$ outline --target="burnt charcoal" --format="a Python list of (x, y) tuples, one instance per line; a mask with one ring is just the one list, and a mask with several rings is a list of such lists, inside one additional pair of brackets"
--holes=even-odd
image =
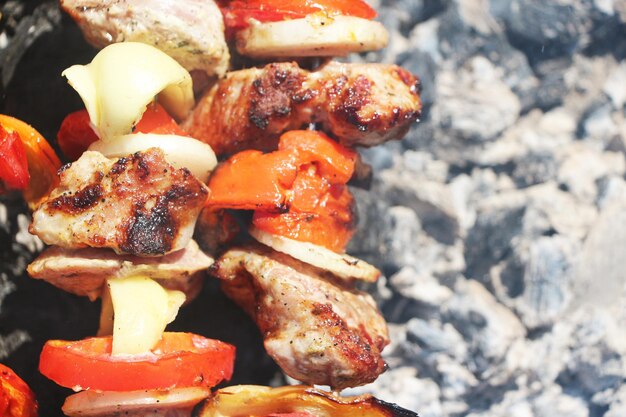
[(515, 165), (511, 176), (519, 188), (523, 188), (549, 181), (555, 177), (557, 170), (557, 162), (553, 154), (548, 152), (530, 152), (515, 161)]
[(492, 384), (488, 382), (482, 382), (466, 396), (466, 400), (472, 409), (479, 411), (485, 411), (495, 404), (501, 403), (504, 399), (505, 395), (519, 387), (514, 381), (510, 380), (503, 383), (497, 384)]
[(495, 28), (491, 27), (493, 22), (488, 21), (482, 22), (487, 28), (483, 31), (479, 31), (463, 18), (461, 11), (457, 8), (450, 8), (439, 17), (439, 26), (437, 31), (437, 35), (439, 39), (439, 49), (444, 58), (450, 59), (457, 64), (462, 64), (471, 57), (477, 55), (482, 55), (487, 56), (486, 51), (490, 49), (496, 49), (498, 44), (505, 43), (504, 35)]
[(626, 415), (626, 385), (622, 385), (622, 386), (617, 392), (616, 396), (618, 400), (612, 403), (608, 408), (604, 417), (618, 417)]
[[(601, 10), (594, 8), (591, 14), (593, 21), (593, 26), (590, 32), (591, 39), (588, 46), (583, 51), (585, 54), (593, 56), (606, 55), (612, 55), (618, 61), (626, 58), (626, 40), (624, 36), (626, 32), (626, 18), (620, 18), (619, 12), (614, 10), (610, 13), (606, 10)], [(593, 2), (593, 6), (597, 6), (597, 2)]]
[(500, 274), (500, 278), (502, 285), (506, 291), (506, 295), (511, 298), (516, 298), (522, 295), (526, 289), (525, 274), (525, 267), (524, 262), (514, 257), (505, 261), (502, 270)]
[(571, 64), (570, 58), (562, 58), (558, 59), (547, 60), (536, 64), (534, 68), (539, 79), (540, 84), (536, 90), (535, 99), (535, 107), (539, 108), (545, 111), (549, 110), (561, 104), (567, 90), (563, 73), (566, 68)]
[(352, 188), (351, 190), (356, 200), (358, 221), (361, 226), (357, 230), (354, 236), (348, 245), (347, 252), (355, 256), (363, 259), (375, 265), (384, 265), (383, 248), (384, 234), (389, 224), (387, 221), (389, 205), (377, 198), (370, 192), (360, 189)]
[(435, 135), (437, 128), (434, 123), (430, 119), (429, 112), (424, 112), (422, 115), (423, 118), (419, 124), (414, 125), (402, 141), (404, 148), (408, 150), (424, 150), (432, 153), (434, 146), (433, 141), (435, 141)]
[(427, 0), (400, 0), (396, 1), (392, 0), (383, 0), (381, 6), (381, 10), (385, 10), (388, 8), (400, 11), (405, 17), (400, 23), (399, 30), (406, 35), (414, 28), (414, 26), (431, 18), (443, 12), (449, 5), (449, 1)]
[(512, 345), (525, 337), (526, 331), (518, 317), (510, 310), (501, 304), (479, 282), (472, 280), (459, 280), (454, 288), (455, 293), (449, 300), (442, 305), (442, 321), (449, 323), (460, 333), (467, 344), (468, 350), (466, 365), (470, 371), (477, 375), (481, 375), (495, 363), (502, 361)]
[(528, 251), (530, 256), (522, 276), (524, 287), (517, 304), (520, 316), (527, 327), (533, 328), (551, 325), (565, 313), (573, 296), (572, 279), (575, 264), (580, 255), (580, 249), (577, 244), (562, 236), (555, 235), (541, 237), (533, 240)]
[(378, 146), (380, 147), (367, 148), (359, 150), (359, 151), (365, 162), (372, 167), (373, 172), (379, 172), (385, 169), (391, 168), (393, 164), (393, 157), (395, 153), (390, 147), (386, 146)]
[(43, 4), (38, 6), (31, 11), (20, 2), (13, 2), (9, 1), (2, 8), (2, 25), (1, 29), (6, 33), (11, 33), (11, 42), (7, 47), (0, 50), (0, 58), (2, 73), (2, 84), (5, 88), (12, 78), (17, 65), (20, 61), (23, 55), (37, 38), (59, 26), (61, 18), (61, 14), (57, 6), (52, 2)]
[[(60, 75), (64, 69), (78, 62), (83, 63), (88, 63), (96, 52), (85, 43), (78, 29), (66, 21), (68, 17), (64, 16), (61, 26), (54, 29), (37, 39), (24, 53), (17, 65), (14, 78), (5, 90), (6, 95), (0, 104), (2, 111), (33, 124), (45, 137), (52, 141), (64, 117), (70, 112), (83, 107), (81, 99)], [(58, 47), (63, 44), (63, 48)]]
[(468, 233), (465, 255), (467, 266), (467, 275), (486, 283), (486, 276), (492, 266), (505, 258), (511, 252), (511, 242), (521, 231), (525, 207), (511, 207), (479, 214), (475, 225)]
[(594, 102), (584, 111), (579, 120), (577, 127), (576, 134), (577, 138), (584, 140), (593, 140), (606, 145), (606, 150), (611, 150), (609, 146), (612, 142), (615, 146), (619, 142), (614, 140), (620, 137), (618, 126), (613, 119), (612, 115), (615, 106), (608, 95)]
[(542, 61), (556, 57), (569, 56), (574, 52), (582, 50), (588, 42), (588, 33), (592, 25), (592, 21), (587, 12), (587, 6), (579, 1), (555, 2), (549, 2), (538, 0), (515, 0), (508, 2), (508, 8), (499, 8), (500, 16), (504, 24), (508, 36), (512, 45), (524, 52), (533, 66)]
[(392, 297), (383, 303), (380, 308), (387, 322), (401, 324), (406, 323), (413, 318), (418, 317), (427, 319), (438, 315), (437, 308), (433, 306), (411, 299), (404, 297), (400, 294), (394, 293)]
[(426, 356), (435, 353), (446, 353), (448, 356), (463, 359), (465, 355), (463, 339), (461, 335), (452, 326), (444, 326), (416, 318), (411, 320), (407, 324), (407, 341), (418, 344)]

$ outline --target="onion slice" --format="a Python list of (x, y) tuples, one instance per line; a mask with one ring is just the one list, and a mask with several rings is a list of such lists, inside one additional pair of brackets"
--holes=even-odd
[(188, 168), (200, 181), (207, 182), (210, 174), (217, 164), (217, 159), (212, 149), (209, 145), (189, 137), (174, 135), (146, 134), (139, 133), (119, 136), (107, 141), (99, 140), (90, 145), (89, 150), (96, 151), (109, 158), (116, 158), (125, 156), (154, 147), (162, 149), (168, 162), (177, 168)]
[[(210, 395), (210, 389), (205, 387), (190, 387), (186, 388), (175, 388), (168, 390), (144, 390), (124, 392), (109, 392), (83, 391), (66, 398), (62, 410), (67, 416), (105, 416), (112, 415), (135, 416), (144, 416), (148, 415), (152, 417), (161, 416), (190, 416), (194, 406)], [(171, 413), (173, 409), (178, 410), (178, 414)]]
[(252, 19), (251, 25), (237, 34), (237, 49), (243, 55), (258, 58), (321, 56), (340, 56), (355, 52), (361, 52), (381, 49), (387, 45), (389, 37), (388, 32), (381, 23), (362, 18), (350, 16), (335, 16), (331, 17), (322, 13), (315, 13), (303, 18), (276, 22), (261, 23)]
[(322, 269), (326, 270), (343, 279), (356, 279), (368, 282), (374, 282), (380, 277), (381, 273), (377, 268), (360, 259), (344, 254), (334, 252), (324, 247), (307, 242), (302, 242), (266, 232), (252, 226), (248, 232), (258, 241), (275, 250), (289, 255), (301, 261)]

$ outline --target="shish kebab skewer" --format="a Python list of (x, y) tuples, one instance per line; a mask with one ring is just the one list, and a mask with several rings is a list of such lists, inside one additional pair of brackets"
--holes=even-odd
[(222, 0), (217, 2), (223, 12), (213, 0), (184, 0), (174, 1), (152, 0), (61, 0), (61, 6), (78, 24), (89, 43), (100, 48), (116, 42), (133, 41), (147, 43), (166, 52), (192, 73), (203, 72), (206, 77), (223, 76), (228, 66), (229, 55), (224, 33), (225, 25), (227, 35), (235, 40), (238, 52), (243, 55), (261, 59), (282, 57), (292, 58), (312, 56), (338, 56), (350, 53), (377, 50), (387, 45), (389, 35), (381, 24), (372, 20), (377, 13), (362, 0), (339, 1), (291, 1), (259, 0), (236, 1)]
[[(203, 254), (192, 262), (180, 260), (188, 253), (199, 255), (197, 245), (191, 239), (196, 219), (208, 195), (208, 187), (193, 174), (207, 178), (217, 160), (210, 147), (187, 137), (130, 134), (156, 95), (173, 114), (183, 117), (193, 104), (190, 74), (165, 53), (143, 44), (126, 43), (112, 45), (101, 51), (88, 66), (73, 66), (64, 73), (84, 100), (94, 130), (100, 139), (96, 145), (101, 152), (87, 151), (76, 161), (62, 168), (58, 185), (34, 213), (31, 230), (47, 243), (62, 246), (42, 255), (29, 267), (41, 278), (76, 293), (93, 296), (99, 289), (103, 300), (99, 336), (74, 342), (48, 340), (41, 354), (40, 371), (58, 384), (77, 390), (95, 390), (99, 398), (126, 402), (120, 410), (142, 416), (157, 410), (154, 415), (173, 413), (190, 414), (193, 405), (209, 395), (211, 386), (231, 377), (234, 357), (234, 346), (192, 334), (163, 332), (187, 297), (197, 294), (197, 282), (190, 276), (214, 261)], [(79, 407), (75, 414), (88, 415), (96, 409)], [(168, 146), (165, 152), (157, 145), (171, 142), (183, 146)], [(152, 277), (166, 283), (164, 288)], [(122, 157), (109, 159), (102, 154)], [(184, 166), (191, 161), (191, 170)]]

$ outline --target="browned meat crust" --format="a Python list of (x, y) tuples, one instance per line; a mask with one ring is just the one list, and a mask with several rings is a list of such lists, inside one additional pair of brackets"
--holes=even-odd
[(345, 145), (374, 146), (389, 140), (401, 138), (420, 115), (419, 79), (396, 65), (368, 64), (345, 64), (332, 62), (315, 71), (310, 72), (300, 68), (296, 63), (273, 63), (263, 68), (254, 68), (231, 72), (206, 93), (183, 125), (192, 136), (211, 145), (217, 154), (228, 154), (251, 148), (263, 150), (273, 149), (280, 134), (286, 131), (305, 127), (316, 122), (325, 131)]
[(223, 76), (228, 67), (230, 57), (224, 34), (223, 16), (214, 1), (205, 0), (164, 1), (160, 0), (60, 0), (60, 7), (71, 16), (81, 29), (87, 41), (97, 48), (101, 48), (116, 42), (134, 41), (152, 45), (170, 55), (189, 71), (201, 71), (207, 76)]
[(222, 286), (226, 294), (247, 311), (257, 323), (264, 337), (267, 352), (289, 376), (309, 384), (329, 385), (337, 389), (361, 385), (374, 381), (387, 367), (381, 357), (381, 351), (389, 342), (386, 324), (370, 295), (349, 287), (322, 270), (307, 265), (287, 256), (259, 246), (242, 249), (230, 249), (212, 267), (211, 272), (224, 281)]
[(153, 148), (115, 161), (108, 159), (96, 152), (87, 152), (76, 162), (63, 168), (60, 174), (60, 184), (34, 214), (30, 230), (48, 244), (71, 248), (93, 247), (114, 249), (118, 254), (127, 254), (139, 256), (159, 256), (185, 247), (191, 238), (197, 217), (208, 196), (208, 189), (186, 169), (176, 169), (167, 163), (161, 150)]

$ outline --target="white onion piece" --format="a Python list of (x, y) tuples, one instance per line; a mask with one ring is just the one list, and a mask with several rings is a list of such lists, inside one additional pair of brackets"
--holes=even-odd
[(339, 56), (354, 52), (361, 52), (380, 49), (387, 45), (389, 37), (388, 32), (381, 23), (362, 18), (347, 16), (336, 16), (330, 17), (322, 13), (316, 13), (303, 18), (276, 22), (263, 23), (253, 20), (249, 27), (237, 33), (237, 49), (243, 55), (259, 58), (276, 57), (329, 56)]
[[(191, 387), (187, 388), (176, 388), (168, 390), (143, 390), (124, 392), (107, 392), (85, 391), (67, 397), (61, 411), (68, 416), (109, 416), (118, 415), (144, 417), (151, 416), (190, 416), (192, 408), (201, 401), (209, 396), (211, 392), (209, 388), (203, 387)], [(176, 409), (179, 413), (173, 413)]]
[(177, 168), (188, 168), (200, 181), (207, 182), (210, 174), (217, 164), (217, 160), (215, 154), (209, 145), (189, 137), (174, 135), (144, 134), (138, 133), (119, 136), (108, 141), (98, 140), (90, 145), (89, 150), (97, 151), (110, 158), (116, 158), (126, 156), (139, 151), (144, 151), (155, 146), (162, 149), (168, 162)]
[(258, 241), (270, 247), (275, 250), (289, 255), (301, 261), (322, 269), (326, 270), (343, 279), (357, 279), (369, 282), (375, 282), (381, 274), (378, 269), (364, 261), (347, 255), (334, 252), (324, 247), (306, 242), (302, 242), (266, 232), (252, 226), (249, 231), (252, 236)]

